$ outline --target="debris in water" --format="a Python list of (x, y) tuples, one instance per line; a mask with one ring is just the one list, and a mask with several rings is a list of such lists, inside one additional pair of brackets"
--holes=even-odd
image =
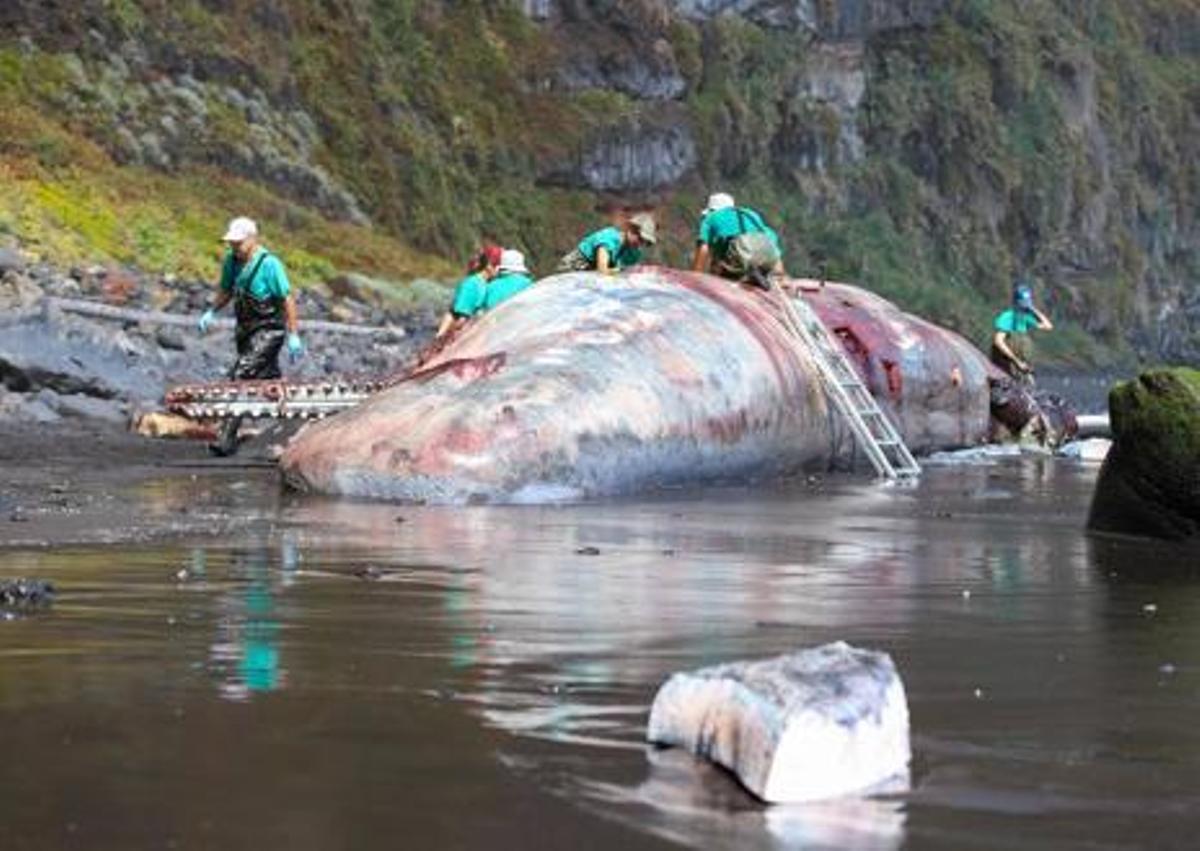
[(656, 744), (683, 747), (732, 771), (750, 792), (767, 802), (803, 802), (861, 792), (893, 784), (907, 786), (910, 760), (909, 717), (904, 688), (892, 659), (885, 653), (861, 649), (839, 642), (759, 661), (736, 662), (673, 675), (657, 692), (650, 715), (646, 738)]
[(7, 607), (31, 607), (47, 605), (51, 603), (56, 592), (54, 585), (50, 581), (20, 578), (15, 580), (0, 581), (0, 606)]

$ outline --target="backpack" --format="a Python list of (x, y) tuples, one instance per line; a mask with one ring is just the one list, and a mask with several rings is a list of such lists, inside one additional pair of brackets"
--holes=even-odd
[(781, 259), (780, 252), (766, 232), (768, 227), (757, 212), (739, 207), (735, 211), (737, 216), (739, 231), (737, 235), (718, 240), (713, 247), (717, 268), (722, 275), (738, 280), (750, 280), (765, 288), (767, 276)]

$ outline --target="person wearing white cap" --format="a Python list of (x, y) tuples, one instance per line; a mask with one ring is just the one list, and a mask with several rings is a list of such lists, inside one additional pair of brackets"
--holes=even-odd
[(656, 221), (648, 211), (632, 215), (621, 229), (611, 226), (594, 232), (585, 237), (576, 248), (560, 260), (557, 271), (562, 272), (594, 270), (608, 274), (636, 265), (642, 260), (644, 246), (653, 246), (656, 241)]
[(784, 275), (781, 254), (781, 245), (778, 235), (754, 209), (736, 206), (733, 196), (719, 191), (711, 195), (701, 215), (692, 265), (693, 270), (699, 272), (709, 271), (733, 280), (747, 281), (767, 288), (769, 275)]
[(485, 290), (483, 310), (489, 311), (529, 287), (533, 282), (523, 253), (513, 249), (506, 249), (501, 252), (500, 262), (495, 275), (489, 282)]
[[(237, 217), (230, 221), (222, 240), (228, 247), (223, 262), (218, 294), (211, 307), (204, 311), (197, 324), (202, 334), (207, 332), (219, 311), (232, 301), (235, 308), (237, 357), (228, 374), (229, 379), (271, 379), (280, 377), (278, 357), (285, 344), (292, 361), (298, 360), (305, 349), (298, 332), (298, 316), (295, 301), (284, 265), (279, 259), (260, 244), (257, 225), (251, 218)], [(209, 448), (216, 456), (236, 453), (239, 418), (232, 418), (223, 424), (218, 440)]]

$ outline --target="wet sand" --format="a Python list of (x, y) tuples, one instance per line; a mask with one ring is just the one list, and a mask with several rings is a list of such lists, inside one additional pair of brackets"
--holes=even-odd
[[(918, 489), (882, 488), (855, 478), (678, 493), (580, 506), (434, 508), (331, 501), (282, 494), (273, 471), (175, 467), (203, 458), (200, 447), (158, 444), (153, 462), (120, 448), (82, 470), (66, 440), (36, 463), (7, 444), (5, 491), (29, 502), (30, 521), (6, 524), (0, 577), (37, 576), (55, 581), (61, 592), (52, 608), (0, 623), (0, 721), (7, 742), (0, 772), (0, 848), (373, 848), (377, 847), (1050, 848), (1187, 847), (1200, 816), (1194, 713), (1200, 664), (1200, 591), (1192, 555), (1158, 543), (1091, 539), (1082, 530), (1096, 468), (1036, 456), (928, 470)], [(882, 800), (764, 809), (726, 776), (677, 752), (649, 750), (642, 742), (646, 714), (658, 684), (673, 670), (779, 652), (838, 638), (892, 653), (908, 688), (916, 759), (912, 792)], [(57, 522), (53, 492), (34, 502), (39, 469), (43, 485), (68, 480), (80, 512)], [(14, 527), (39, 546), (15, 546)]]
[(275, 466), (267, 457), (268, 440), (254, 440), (235, 459), (212, 459), (202, 442), (146, 439), (113, 425), (91, 421), (68, 421), (50, 426), (0, 422), (0, 548), (52, 547), (82, 543), (121, 543), (210, 535), (221, 536), (239, 530), (268, 527), (279, 511), (281, 494)]

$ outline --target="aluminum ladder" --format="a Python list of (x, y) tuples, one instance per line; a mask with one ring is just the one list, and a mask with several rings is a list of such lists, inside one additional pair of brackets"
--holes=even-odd
[(783, 306), (784, 325), (811, 356), (833, 404), (852, 430), (858, 444), (866, 454), (880, 477), (892, 481), (915, 480), (922, 470), (899, 433), (874, 398), (847, 357), (844, 348), (801, 294), (792, 299), (773, 278), (770, 285)]

